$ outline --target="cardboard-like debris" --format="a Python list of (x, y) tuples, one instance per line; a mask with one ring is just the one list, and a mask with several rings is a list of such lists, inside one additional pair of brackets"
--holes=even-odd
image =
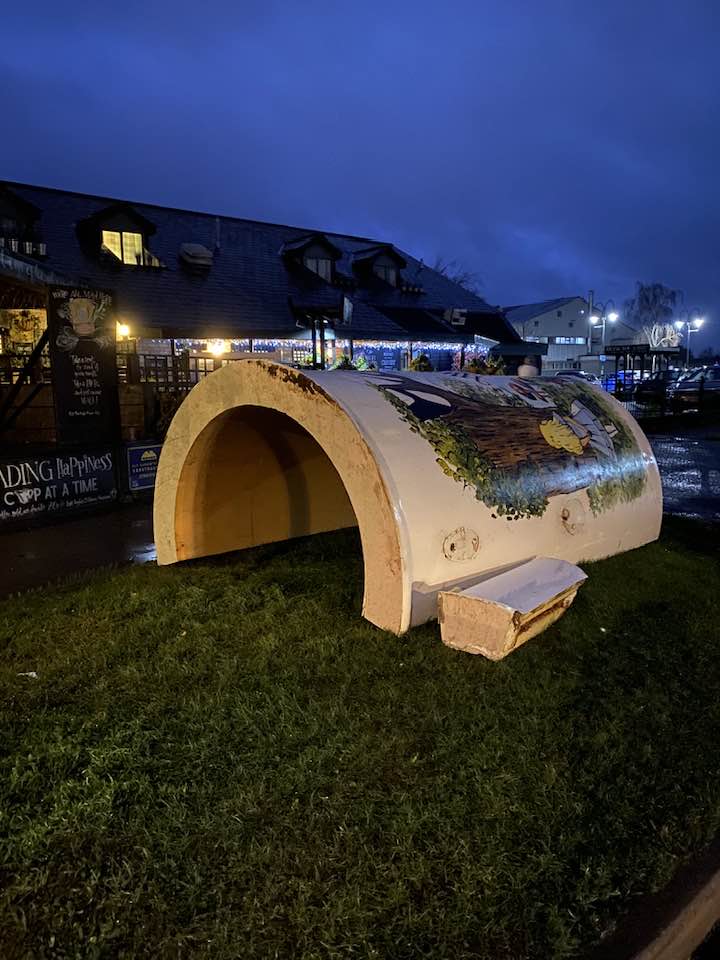
[(499, 660), (557, 620), (572, 603), (579, 588), (587, 578), (580, 568), (568, 562), (552, 558), (538, 557), (459, 592), (439, 592), (438, 614), (443, 642), (453, 648)]

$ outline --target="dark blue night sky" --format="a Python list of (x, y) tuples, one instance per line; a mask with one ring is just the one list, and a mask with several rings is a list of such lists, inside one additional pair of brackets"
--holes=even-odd
[(36, 1), (3, 9), (0, 49), (0, 177), (107, 195), (385, 238), (431, 263), (437, 255), (458, 260), (481, 277), (481, 293), (492, 303), (508, 304), (588, 292), (620, 301), (633, 292), (635, 279), (656, 280), (684, 290), (687, 307), (702, 307), (709, 319), (695, 346), (720, 345), (720, 2), (697, 0), (524, 0), (416, 2), (196, 2), (52, 3)]

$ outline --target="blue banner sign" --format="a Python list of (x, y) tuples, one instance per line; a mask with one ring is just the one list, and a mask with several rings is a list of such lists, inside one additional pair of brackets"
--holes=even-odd
[(60, 515), (116, 500), (118, 493), (112, 452), (106, 449), (99, 452), (63, 454), (52, 453), (15, 459), (0, 460), (0, 524)]
[(130, 492), (153, 488), (162, 445), (132, 445), (127, 448), (128, 481)]

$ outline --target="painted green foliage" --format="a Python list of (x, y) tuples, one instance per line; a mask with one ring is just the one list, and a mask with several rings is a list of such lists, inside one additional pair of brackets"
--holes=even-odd
[(424, 383), (402, 377), (388, 378), (387, 384), (374, 383), (414, 432), (429, 442), (436, 453), (438, 466), (450, 477), (475, 491), (475, 497), (493, 510), (493, 515), (513, 519), (542, 516), (552, 495), (586, 489), (592, 511), (597, 515), (617, 504), (632, 501), (642, 494), (646, 481), (644, 460), (632, 433), (613, 408), (611, 403), (598, 391), (581, 382), (507, 380), (492, 386), (472, 377), (446, 375), (439, 384), (435, 378)]

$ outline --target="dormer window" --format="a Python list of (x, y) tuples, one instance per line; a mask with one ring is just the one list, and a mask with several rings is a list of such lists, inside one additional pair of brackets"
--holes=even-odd
[(397, 269), (394, 265), (376, 261), (373, 266), (373, 271), (376, 276), (390, 285), (395, 287), (397, 284)]
[(96, 257), (100, 254), (106, 263), (121, 264), (132, 266), (155, 267), (163, 266), (158, 258), (151, 253), (148, 248), (149, 238), (157, 232), (155, 225), (130, 205), (124, 202), (119, 202), (98, 211), (78, 223), (76, 227), (81, 244), (88, 255)]
[(407, 262), (391, 244), (377, 244), (354, 252), (352, 256), (353, 268), (363, 283), (375, 278), (393, 287), (401, 286), (401, 271), (407, 266)]
[(131, 265), (143, 265), (145, 261), (143, 238), (140, 233), (106, 230), (102, 230), (102, 244), (104, 249), (115, 256), (120, 262)]
[(332, 281), (332, 261), (327, 258), (311, 256), (305, 256), (304, 261), (305, 267), (328, 282)]
[(286, 241), (282, 246), (280, 252), (286, 263), (291, 269), (300, 265), (328, 283), (332, 283), (335, 277), (334, 264), (342, 255), (342, 251), (323, 234), (309, 234), (293, 240)]
[(7, 186), (0, 184), (0, 246), (7, 247), (13, 252), (20, 252), (31, 257), (38, 250), (36, 224), (41, 212), (33, 205), (16, 194)]

